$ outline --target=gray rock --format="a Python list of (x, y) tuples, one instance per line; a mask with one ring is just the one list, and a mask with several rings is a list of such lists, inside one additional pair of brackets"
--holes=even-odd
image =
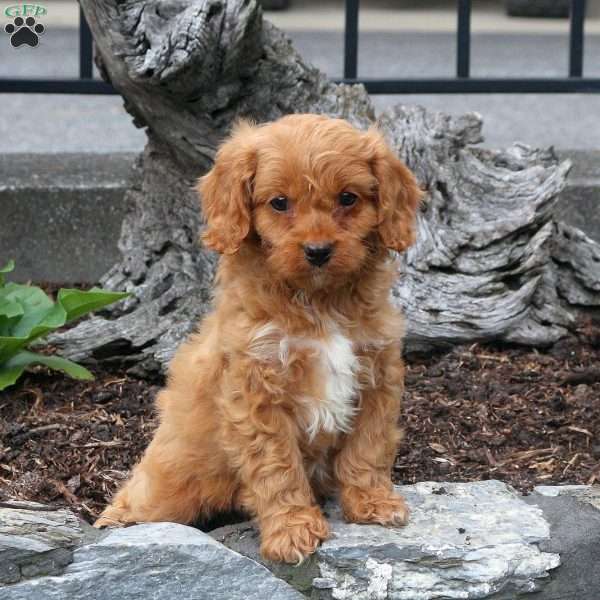
[(397, 489), (406, 496), (411, 512), (410, 524), (402, 529), (344, 523), (338, 506), (332, 503), (324, 508), (332, 528), (333, 537), (299, 567), (262, 561), (259, 555), (259, 533), (252, 523), (229, 525), (206, 534), (192, 528), (166, 522), (101, 532), (91, 529), (66, 510), (54, 510), (32, 503), (22, 503), (19, 508), (0, 507), (0, 599), (5, 600), (109, 600), (116, 598), (143, 600), (180, 598), (222, 600), (300, 600), (307, 595), (313, 600), (414, 600), (491, 598), (498, 600), (514, 600), (535, 591), (537, 600), (597, 600), (600, 587), (600, 519), (598, 486), (540, 486), (525, 498), (501, 482), (490, 481), (469, 483), (422, 483)]
[(540, 549), (545, 552), (559, 553), (561, 558), (561, 567), (553, 572), (549, 582), (545, 587), (540, 600), (598, 600), (600, 587), (600, 512), (599, 510), (600, 490), (599, 486), (537, 486), (533, 493), (524, 498), (526, 502), (534, 504), (543, 510), (544, 516), (550, 525), (551, 537), (540, 544)]
[(307, 558), (300, 566), (266, 560), (261, 557), (259, 552), (260, 540), (260, 533), (253, 522), (243, 522), (218, 528), (209, 532), (210, 536), (234, 550), (247, 557), (260, 563), (270, 570), (275, 576), (285, 581), (295, 589), (310, 597), (313, 587), (319, 586), (317, 581), (320, 576), (320, 570), (316, 554)]
[[(542, 588), (551, 571), (561, 563), (557, 553), (540, 551), (538, 544), (550, 538), (549, 525), (538, 507), (528, 505), (508, 485), (495, 481), (469, 483), (422, 483), (398, 489), (406, 497), (411, 510), (411, 520), (405, 528), (386, 528), (378, 526), (346, 524), (342, 519), (338, 508), (332, 505), (327, 510), (333, 533), (332, 538), (321, 546), (314, 558), (300, 568), (312, 576), (312, 598), (343, 600), (375, 600), (391, 598), (395, 600), (425, 600), (443, 598), (513, 598), (518, 594), (537, 591)], [(212, 535), (234, 549), (257, 556), (257, 537), (247, 523), (212, 531)], [(285, 573), (280, 570), (277, 575), (285, 577)], [(236, 526), (241, 535), (235, 535)]]
[(581, 502), (586, 503), (600, 510), (600, 486), (582, 485), (572, 485), (550, 486), (542, 485), (534, 487), (534, 492), (545, 497), (562, 497), (566, 496), (573, 497)]
[(111, 531), (101, 541), (77, 549), (73, 554), (73, 561), (62, 575), (28, 580), (0, 589), (1, 600), (109, 600), (113, 599), (144, 600), (160, 599), (213, 600), (302, 600), (303, 596), (257, 563), (232, 551), (200, 531), (190, 527), (169, 523), (152, 523)]
[(0, 585), (18, 582), (23, 578), (41, 575), (60, 574), (72, 559), (73, 549), (82, 543), (88, 535), (93, 535), (75, 515), (66, 509), (54, 510), (32, 502), (13, 503), (9, 508), (8, 503), (0, 507)]

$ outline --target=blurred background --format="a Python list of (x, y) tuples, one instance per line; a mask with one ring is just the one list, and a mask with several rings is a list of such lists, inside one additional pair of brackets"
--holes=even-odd
[[(144, 145), (144, 134), (132, 125), (119, 97), (23, 94), (0, 94), (0, 152), (100, 152), (139, 151)], [(360, 4), (360, 30), (358, 50), (358, 76), (383, 78), (436, 77), (453, 77), (455, 72), (457, 2), (452, 0), (363, 0)], [(569, 0), (475, 0), (472, 4), (471, 77), (565, 77), (568, 67)], [(381, 109), (395, 103), (418, 103), (430, 108), (456, 113), (476, 111), (484, 115), (486, 144), (494, 146), (509, 144), (516, 140), (535, 145), (553, 145), (559, 148), (592, 149), (600, 145), (600, 94), (434, 94), (416, 95), (375, 96), (375, 105)], [(37, 48), (10, 46), (7, 33), (0, 33), (0, 77), (78, 77), (79, 8), (75, 1), (46, 0), (43, 4), (48, 10), (42, 21), (46, 28)], [(288, 33), (303, 56), (335, 79), (343, 74), (343, 51), (344, 3), (340, 0), (263, 0), (266, 18)], [(584, 71), (586, 77), (600, 77), (600, 0), (588, 0), (585, 28)]]

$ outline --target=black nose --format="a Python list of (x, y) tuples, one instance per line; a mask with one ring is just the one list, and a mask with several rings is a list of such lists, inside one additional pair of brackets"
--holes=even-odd
[(332, 245), (327, 243), (322, 243), (318, 244), (308, 244), (304, 245), (304, 251), (307, 261), (311, 264), (319, 267), (325, 264), (330, 258), (332, 254)]

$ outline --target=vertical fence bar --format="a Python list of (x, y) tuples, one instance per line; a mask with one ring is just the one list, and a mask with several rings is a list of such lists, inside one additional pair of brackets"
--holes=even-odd
[(79, 75), (80, 79), (91, 79), (93, 75), (93, 40), (91, 32), (81, 8), (80, 7), (79, 28)]
[(345, 5), (345, 22), (344, 45), (344, 79), (355, 79), (357, 75), (358, 41), (359, 0), (346, 0)]
[(458, 78), (468, 78), (470, 75), (470, 53), (471, 31), (471, 0), (458, 0), (457, 42), (456, 59), (456, 73)]
[(582, 77), (583, 73), (584, 30), (586, 6), (586, 0), (571, 0), (570, 21), (570, 40), (569, 63), (569, 77)]

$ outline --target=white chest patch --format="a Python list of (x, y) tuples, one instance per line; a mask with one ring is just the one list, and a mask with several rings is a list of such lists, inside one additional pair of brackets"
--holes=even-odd
[(319, 399), (310, 399), (309, 416), (306, 432), (312, 440), (320, 430), (332, 433), (337, 431), (347, 433), (351, 431), (354, 417), (357, 411), (358, 380), (357, 382), (358, 360), (353, 350), (352, 341), (336, 331), (326, 340), (313, 343), (319, 351), (319, 360), (324, 379), (324, 397)]
[(305, 406), (306, 414), (305, 418), (307, 434), (312, 441), (319, 431), (331, 433), (339, 432), (348, 433), (352, 429), (354, 417), (357, 411), (359, 389), (357, 375), (359, 368), (359, 362), (354, 352), (352, 341), (335, 329), (323, 340), (286, 335), (272, 323), (268, 323), (256, 331), (251, 342), (249, 350), (252, 355), (261, 360), (272, 360), (276, 358), (285, 368), (288, 358), (290, 349), (294, 347), (309, 347), (315, 351), (315, 364), (323, 383), (322, 389), (318, 398), (302, 396), (297, 399)]

